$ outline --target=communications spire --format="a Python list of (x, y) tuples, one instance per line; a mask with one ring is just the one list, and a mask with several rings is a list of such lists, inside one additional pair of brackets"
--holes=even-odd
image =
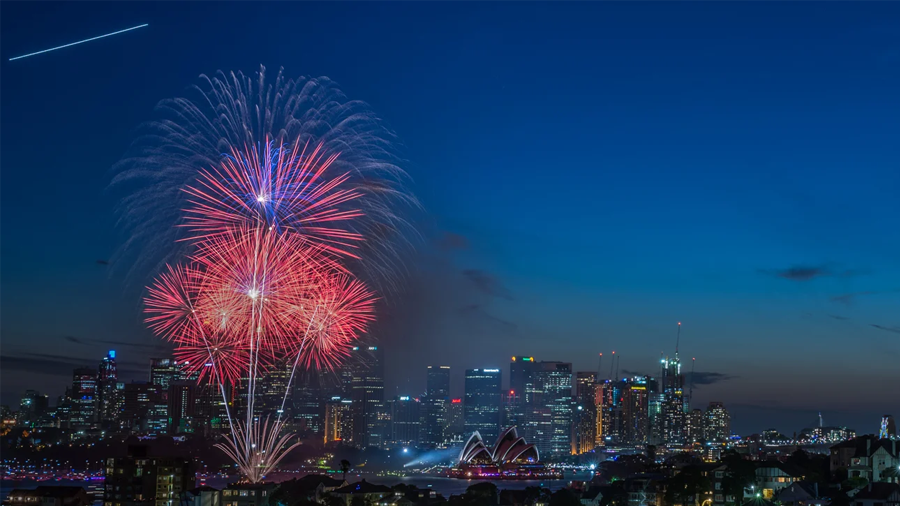
[(678, 322), (677, 327), (677, 336), (676, 340), (675, 357), (676, 361), (678, 358), (679, 346), (680, 342), (680, 338), (681, 322)]

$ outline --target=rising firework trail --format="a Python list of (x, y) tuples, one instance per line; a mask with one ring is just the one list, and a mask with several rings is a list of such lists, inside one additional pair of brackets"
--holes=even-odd
[[(400, 196), (412, 203), (387, 176), (400, 171), (394, 166), (387, 167), (363, 148), (380, 146), (375, 135), (354, 127), (361, 117), (325, 126), (296, 119), (322, 115), (323, 110), (300, 110), (302, 104), (332, 109), (334, 101), (317, 102), (315, 93), (324, 92), (319, 81), (286, 81), (279, 75), (273, 89), (294, 94), (272, 98), (261, 71), (257, 87), (240, 74), (210, 81), (212, 91), (205, 95), (214, 114), (206, 117), (198, 106), (178, 100), (166, 106), (182, 111), (178, 119), (157, 124), (166, 149), (149, 151), (143, 162), (128, 161), (129, 168), (116, 179), (120, 184), (139, 179), (157, 180), (152, 189), (140, 189), (125, 202), (126, 222), (150, 203), (152, 190), (174, 198), (181, 210), (181, 218), (171, 222), (173, 244), (180, 244), (181, 262), (165, 268), (148, 288), (144, 302), (147, 326), (157, 335), (175, 345), (175, 356), (186, 372), (215, 387), (222, 396), (231, 434), (216, 446), (233, 459), (248, 482), (260, 482), (296, 444), (284, 430), (283, 411), (298, 370), (332, 370), (343, 361), (374, 320), (375, 292), (358, 276), (372, 266), (381, 276), (391, 272), (391, 264), (384, 261), (394, 250), (387, 235), (371, 232), (403, 224), (387, 204)], [(284, 366), (290, 372), (278, 416), (260, 416), (256, 409), (258, 381), (266, 372)], [(243, 417), (229, 409), (227, 390), (246, 389)], [(209, 152), (213, 145), (224, 154), (215, 158)], [(157, 167), (160, 173), (146, 173), (147, 167)]]
[(136, 26), (114, 32), (90, 38), (55, 47), (19, 56), (11, 58), (8, 61), (13, 61), (61, 49), (84, 43), (104, 38), (134, 30), (148, 26), (148, 23)]

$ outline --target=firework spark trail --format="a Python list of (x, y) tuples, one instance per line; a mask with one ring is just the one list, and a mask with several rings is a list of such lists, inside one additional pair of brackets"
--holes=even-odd
[[(138, 138), (124, 158), (114, 166), (110, 190), (121, 196), (118, 226), (127, 234), (112, 263), (128, 270), (128, 278), (143, 285), (142, 273), (155, 272), (193, 250), (189, 244), (180, 243), (180, 249), (165, 246), (199, 234), (186, 225), (189, 221), (182, 212), (197, 198), (184, 190), (189, 187), (204, 192), (201, 170), (217, 178), (215, 171), (223, 172), (223, 157), (253, 163), (269, 149), (270, 156), (281, 146), (290, 148), (289, 153), (279, 153), (284, 167), (293, 159), (331, 161), (326, 171), (333, 180), (337, 175), (348, 179), (342, 186), (353, 191), (353, 198), (332, 202), (334, 212), (354, 211), (354, 217), (335, 215), (341, 219), (325, 221), (323, 216), (299, 213), (294, 223), (283, 223), (309, 236), (334, 241), (333, 249), (359, 257), (345, 264), (382, 291), (395, 289), (397, 274), (405, 271), (401, 258), (410, 248), (410, 237), (418, 237), (414, 227), (404, 219), (402, 211), (419, 209), (417, 200), (404, 186), (408, 179), (398, 165), (394, 136), (364, 102), (349, 100), (328, 77), (288, 79), (280, 71), (268, 80), (263, 66), (255, 75), (219, 72), (211, 77), (201, 75), (201, 85), (193, 87), (189, 98), (164, 99), (157, 107), (158, 119), (142, 125)], [(230, 202), (232, 212), (247, 211), (237, 200)], [(228, 180), (226, 188), (237, 188), (236, 180)], [(296, 192), (310, 187), (298, 185)]]

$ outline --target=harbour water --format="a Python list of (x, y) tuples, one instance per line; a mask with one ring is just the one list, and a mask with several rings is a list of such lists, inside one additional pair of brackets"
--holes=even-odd
[[(414, 475), (402, 477), (394, 476), (360, 475), (347, 475), (347, 480), (352, 483), (363, 479), (372, 483), (390, 486), (402, 483), (415, 486), (420, 489), (427, 489), (434, 490), (446, 497), (451, 495), (464, 493), (469, 486), (481, 482), (491, 480), (468, 480), (426, 475)], [(11, 490), (18, 488), (25, 489), (33, 489), (39, 486), (78, 486), (85, 487), (89, 493), (98, 491), (102, 492), (103, 480), (81, 481), (59, 481), (49, 480), (45, 481), (23, 480), (12, 481), (4, 480), (0, 482), (0, 500), (4, 500)], [(492, 481), (501, 489), (519, 490), (534, 486), (556, 490), (563, 488), (572, 480), (590, 480), (590, 473), (582, 474), (567, 474), (566, 478), (561, 480), (504, 480)], [(207, 485), (220, 489), (224, 488), (230, 480), (223, 478), (212, 478), (205, 481)], [(272, 476), (274, 482), (299, 477), (295, 474), (280, 476)], [(99, 497), (95, 504), (100, 502)]]

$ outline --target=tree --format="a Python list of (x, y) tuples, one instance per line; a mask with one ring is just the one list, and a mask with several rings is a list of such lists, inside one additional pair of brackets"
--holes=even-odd
[(731, 450), (721, 459), (726, 466), (722, 481), (722, 490), (724, 495), (732, 497), (735, 504), (741, 504), (745, 495), (750, 489), (751, 485), (755, 482), (755, 465), (751, 462), (743, 459), (738, 453)]
[(701, 494), (708, 493), (711, 487), (711, 483), (709, 479), (703, 475), (699, 467), (691, 465), (682, 469), (682, 471), (669, 480), (665, 495), (666, 503), (671, 505), (675, 504), (679, 504), (683, 506), (696, 505), (700, 505), (700, 498)]
[(580, 501), (571, 490), (564, 488), (555, 492), (551, 495), (549, 505), (552, 506), (580, 506)]
[(333, 494), (329, 494), (323, 495), (325, 496), (321, 499), (325, 506), (346, 506), (345, 501), (341, 498)]
[(343, 458), (340, 462), (340, 469), (343, 475), (343, 480), (346, 481), (346, 476), (349, 471), (351, 467), (351, 463), (347, 460)]
[(464, 498), (475, 504), (488, 505), (496, 505), (499, 501), (499, 494), (497, 486), (493, 483), (489, 482), (482, 482), (471, 485), (467, 489)]

